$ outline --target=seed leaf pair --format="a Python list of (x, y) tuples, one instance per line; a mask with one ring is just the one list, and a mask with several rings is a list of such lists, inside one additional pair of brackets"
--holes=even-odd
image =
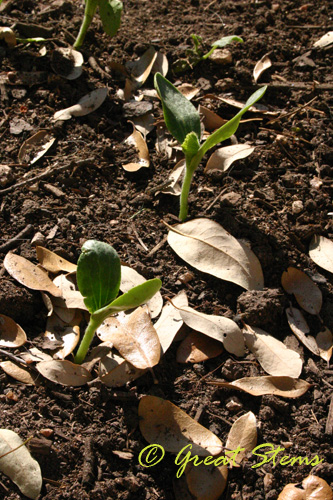
[(162, 101), (163, 112), (166, 125), (170, 132), (181, 145), (185, 155), (186, 165), (185, 173), (180, 200), (180, 210), (179, 217), (182, 221), (186, 219), (188, 211), (188, 196), (193, 175), (205, 153), (210, 149), (219, 143), (224, 141), (236, 132), (241, 119), (244, 113), (264, 95), (267, 87), (260, 88), (250, 97), (243, 108), (230, 120), (209, 136), (207, 140), (200, 146), (201, 134), (201, 130), (200, 117), (199, 113), (187, 98), (183, 95), (165, 78), (160, 73), (156, 73), (154, 81), (155, 87)]

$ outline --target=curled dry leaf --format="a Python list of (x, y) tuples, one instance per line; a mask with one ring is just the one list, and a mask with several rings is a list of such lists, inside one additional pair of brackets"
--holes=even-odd
[(330, 359), (332, 355), (333, 343), (333, 337), (331, 331), (326, 327), (316, 335), (316, 342), (318, 346), (319, 352), (320, 357), (324, 359), (325, 361), (329, 362)]
[(333, 493), (327, 482), (321, 478), (314, 475), (310, 475), (303, 480), (301, 486), (298, 484), (289, 484), (283, 489), (278, 498), (278, 500), (333, 500)]
[[(121, 268), (121, 278), (120, 289), (124, 294), (134, 287), (146, 282), (146, 279), (136, 271), (130, 267), (122, 265)], [(160, 314), (163, 304), (163, 299), (161, 293), (157, 292), (147, 303), (151, 318), (155, 318)]]
[(171, 144), (173, 143), (173, 140), (167, 129), (164, 121), (160, 121), (156, 123), (156, 132), (157, 138), (155, 146), (157, 151), (160, 155), (165, 156), (169, 159), (171, 158), (173, 151)]
[(161, 73), (164, 77), (167, 75), (169, 68), (168, 60), (165, 54), (161, 53), (162, 52), (157, 52), (156, 58), (152, 67), (151, 71), (153, 74), (158, 72)]
[[(245, 449), (237, 454), (235, 458), (235, 462), (239, 465), (249, 451), (250, 453), (255, 447), (257, 443), (257, 424), (255, 415), (251, 412), (248, 412), (237, 419), (232, 426), (229, 432), (226, 444), (225, 446), (227, 450), (236, 450), (238, 446)], [(226, 450), (226, 456), (228, 453)]]
[(190, 465), (190, 467), (186, 468), (185, 473), (186, 475), (186, 479), (189, 490), (196, 500), (218, 500), (225, 489), (227, 482), (228, 472), (228, 468), (226, 465), (218, 466), (208, 466), (204, 464), (201, 464), (197, 466)]
[(54, 359), (63, 359), (73, 352), (78, 343), (80, 336), (80, 330), (79, 326), (81, 319), (81, 315), (79, 312), (74, 318), (71, 325), (67, 324), (63, 321), (55, 314), (49, 317), (47, 321), (46, 331), (44, 336), (52, 342), (54, 342), (58, 344), (61, 343), (62, 347), (56, 351), (54, 355)]
[(198, 111), (201, 116), (202, 116), (205, 129), (211, 132), (219, 128), (227, 122), (227, 121), (205, 106), (199, 105)]
[(81, 386), (92, 380), (92, 376), (90, 372), (80, 365), (74, 364), (67, 360), (52, 360), (38, 363), (36, 366), (37, 369), (42, 376), (51, 381), (65, 386)]
[(205, 272), (221, 279), (232, 282), (248, 290), (258, 290), (262, 289), (264, 285), (262, 269), (259, 261), (253, 252), (247, 247), (232, 236), (221, 226), (217, 223), (211, 220), (203, 218), (199, 218), (182, 224), (178, 224), (172, 227), (168, 226), (170, 230), (168, 234), (168, 242), (175, 252), (185, 261), (200, 271)]
[(81, 75), (83, 70), (82, 67), (84, 60), (83, 56), (80, 52), (75, 50), (71, 48), (65, 48), (61, 47), (54, 50), (52, 54), (52, 59), (51, 66), (54, 72), (66, 79), (71, 80), (78, 79)]
[(149, 112), (139, 117), (134, 117), (133, 116), (132, 121), (135, 127), (142, 135), (144, 139), (145, 140), (146, 140), (146, 136), (155, 128), (155, 120), (153, 114)]
[(44, 291), (48, 292), (55, 297), (61, 297), (61, 292), (50, 279), (44, 270), (35, 265), (23, 257), (10, 252), (5, 256), (4, 263), (4, 267), (10, 275), (20, 283), (30, 289)]
[(147, 50), (138, 60), (128, 65), (130, 66), (131, 77), (135, 85), (135, 90), (142, 86), (147, 79), (152, 69), (157, 57), (157, 53), (155, 49), (151, 45)]
[(138, 412), (140, 421), (140, 430), (146, 440), (150, 443), (156, 443), (162, 446), (167, 452), (179, 453), (183, 447), (191, 444), (192, 448), (187, 447), (187, 451), (191, 450), (191, 455), (206, 456), (210, 455), (214, 456), (222, 452), (222, 443), (218, 437), (190, 417), (178, 407), (169, 401), (153, 396), (145, 396), (140, 400)]
[(186, 325), (193, 329), (218, 341), (223, 343), (224, 346), (227, 351), (238, 356), (243, 356), (245, 353), (245, 348), (243, 336), (241, 331), (237, 324), (231, 319), (221, 316), (204, 314), (190, 307), (183, 307), (179, 309), (180, 315)]
[(26, 368), (15, 363), (11, 361), (5, 361), (0, 363), (1, 368), (3, 369), (6, 374), (19, 381), (27, 385), (35, 385), (36, 377), (32, 375), (30, 371)]
[(282, 274), (281, 283), (286, 292), (294, 295), (299, 305), (306, 311), (311, 314), (318, 315), (322, 306), (322, 293), (318, 287), (304, 272), (292, 267), (290, 267)]
[(229, 383), (217, 380), (209, 383), (210, 384), (225, 388), (236, 389), (243, 391), (255, 396), (260, 396), (270, 394), (290, 398), (295, 398), (304, 394), (311, 386), (310, 384), (305, 381), (285, 376), (264, 376), (262, 377), (245, 377)]
[(68, 261), (62, 257), (51, 251), (41, 246), (36, 246), (37, 258), (41, 265), (48, 271), (52, 273), (57, 273), (61, 271), (72, 272), (76, 272), (77, 266), (74, 264)]
[(31, 165), (35, 163), (49, 150), (56, 140), (56, 138), (52, 136), (49, 131), (45, 130), (40, 130), (25, 141), (20, 148), (18, 155), (19, 161), (23, 163), (26, 162), (31, 164)]
[(275, 376), (286, 376), (296, 378), (298, 378), (302, 370), (302, 361), (298, 353), (286, 347), (283, 343), (276, 339), (260, 328), (245, 325), (243, 332), (247, 346), (254, 355), (264, 370), (269, 374)]
[(176, 88), (189, 100), (193, 99), (200, 91), (201, 90), (197, 88), (192, 85), (187, 83), (183, 83)]
[(33, 459), (20, 437), (13, 431), (6, 429), (0, 429), (0, 458), (0, 471), (9, 477), (18, 487), (22, 493), (24, 495), (30, 499), (36, 500), (40, 493), (42, 486), (42, 476), (40, 467), (37, 461)]
[(315, 339), (313, 336), (309, 335), (310, 329), (302, 313), (299, 309), (292, 307), (286, 309), (287, 320), (292, 331), (301, 343), (302, 342), (314, 355), (320, 356), (319, 348)]
[(312, 239), (310, 243), (309, 252), (310, 257), (317, 265), (326, 270), (333, 273), (333, 242), (329, 239), (319, 235), (315, 235)]
[(54, 307), (73, 308), (88, 310), (84, 302), (83, 297), (77, 288), (74, 274), (69, 274), (65, 275), (61, 274), (54, 279), (53, 282), (60, 290), (61, 296), (63, 298), (57, 298), (53, 300)]
[[(176, 335), (182, 326), (183, 325), (183, 321), (177, 308), (180, 308), (188, 305), (188, 300), (185, 291), (181, 291), (172, 299), (172, 303), (169, 302), (163, 307), (162, 312), (158, 320), (154, 325), (156, 331), (160, 341), (161, 346), (162, 354), (164, 354), (170, 346)], [(176, 307), (172, 306), (173, 303)]]
[(160, 191), (164, 194), (169, 194), (175, 196), (180, 196), (182, 187), (181, 184), (185, 171), (185, 159), (181, 159), (175, 166), (171, 172), (168, 178), (168, 186)]
[(106, 386), (111, 387), (120, 387), (125, 385), (129, 382), (131, 382), (135, 380), (144, 374), (147, 370), (136, 368), (122, 357), (114, 353), (109, 353), (101, 359), (99, 370), (99, 376), (101, 380)]
[(99, 88), (89, 93), (80, 99), (78, 103), (74, 105), (59, 111), (55, 113), (53, 117), (53, 121), (55, 122), (59, 120), (68, 120), (75, 116), (84, 116), (93, 112), (101, 106), (105, 99), (108, 93), (108, 89), (106, 88)]
[(181, 343), (178, 347), (176, 357), (176, 361), (180, 363), (198, 363), (202, 362), (219, 355), (223, 352), (223, 348), (221, 343), (200, 333), (195, 331), (191, 331)]
[(0, 40), (3, 39), (4, 39), (9, 48), (12, 48), (16, 46), (17, 42), (15, 34), (11, 28), (5, 27), (0, 27)]
[(215, 170), (219, 170), (224, 172), (228, 170), (233, 163), (238, 160), (248, 157), (253, 152), (255, 148), (247, 144), (238, 144), (230, 146), (223, 147), (216, 150), (210, 157), (206, 165), (205, 170), (205, 174), (209, 171)]
[(270, 59), (266, 53), (255, 65), (253, 72), (253, 77), (256, 84), (258, 80), (262, 73), (267, 69), (272, 66), (272, 63)]
[(138, 152), (138, 162), (133, 162), (126, 164), (121, 165), (125, 171), (131, 172), (135, 172), (142, 168), (148, 168), (150, 164), (149, 151), (145, 140), (142, 135), (139, 131), (135, 129), (133, 124), (133, 132), (125, 141), (125, 143), (131, 146), (135, 147)]
[(24, 360), (29, 364), (32, 362), (36, 362), (47, 361), (52, 360), (52, 356), (42, 351), (41, 351), (37, 348), (33, 347), (27, 351), (20, 354), (20, 357)]
[(7, 316), (0, 314), (0, 347), (9, 348), (11, 347), (16, 348), (24, 344), (28, 340), (24, 331), (14, 320)]
[(333, 42), (333, 31), (330, 31), (324, 35), (317, 41), (315, 42), (313, 46), (316, 47), (324, 48), (325, 47), (332, 44)]
[(149, 316), (144, 308), (140, 307), (130, 314), (121, 313), (116, 317), (108, 317), (97, 330), (98, 337), (103, 341), (112, 342), (114, 346), (124, 358), (137, 368), (142, 369), (150, 368), (156, 365), (160, 361), (161, 348), (158, 336)]

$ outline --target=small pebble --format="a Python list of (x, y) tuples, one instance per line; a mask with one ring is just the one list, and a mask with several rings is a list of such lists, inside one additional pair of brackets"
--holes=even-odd
[(209, 58), (210, 60), (219, 65), (224, 65), (232, 63), (232, 55), (230, 51), (226, 49), (216, 49), (211, 55)]
[(0, 186), (3, 187), (7, 186), (9, 184), (14, 181), (14, 177), (12, 169), (9, 166), (5, 165), (0, 165)]
[(300, 214), (304, 209), (304, 207), (302, 201), (298, 200), (297, 200), (292, 203), (292, 213), (295, 214)]

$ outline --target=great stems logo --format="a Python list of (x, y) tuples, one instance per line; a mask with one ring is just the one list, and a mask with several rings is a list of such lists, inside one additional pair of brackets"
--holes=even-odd
[[(316, 455), (312, 457), (302, 456), (291, 457), (290, 455), (280, 455), (286, 449), (268, 442), (257, 446), (251, 451), (252, 455), (259, 457), (261, 461), (251, 466), (254, 469), (260, 467), (265, 464), (270, 462), (275, 466), (279, 465), (283, 466), (310, 465), (313, 467), (324, 461)], [(227, 450), (224, 455), (214, 457), (212, 456), (201, 457), (191, 454), (192, 444), (188, 444), (180, 450), (175, 459), (175, 463), (178, 467), (176, 475), (177, 478), (181, 477), (186, 468), (187, 464), (191, 463), (195, 466), (202, 465), (218, 467), (224, 465), (230, 465), (237, 466), (237, 455), (246, 449), (239, 446), (233, 450)], [(144, 448), (140, 453), (138, 458), (139, 464), (146, 468), (155, 466), (162, 461), (165, 455), (165, 449), (160, 444), (151, 444)]]

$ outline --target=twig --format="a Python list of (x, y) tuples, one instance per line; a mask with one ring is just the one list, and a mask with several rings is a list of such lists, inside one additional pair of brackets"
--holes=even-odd
[(140, 237), (138, 233), (135, 225), (134, 222), (131, 222), (131, 227), (136, 237), (140, 244), (147, 253), (149, 250)]
[(279, 121), (284, 118), (289, 118), (293, 116), (300, 111), (301, 111), (304, 109), (309, 107), (318, 97), (317, 96), (313, 98), (309, 101), (309, 102), (301, 106), (296, 109), (284, 114), (285, 115), (280, 115), (280, 116), (269, 121), (267, 125), (269, 125)]
[(1, 245), (0, 246), (0, 253), (5, 253), (11, 249), (19, 245), (21, 240), (25, 240), (28, 235), (32, 232), (33, 228), (34, 227), (30, 224), (29, 223), (26, 227), (15, 236), (7, 241), (7, 242)]
[(96, 60), (93, 56), (89, 56), (88, 58), (88, 62), (93, 70), (97, 73), (103, 78), (112, 79), (112, 76), (103, 70), (98, 64)]
[(267, 85), (271, 88), (277, 88), (283, 90), (293, 89), (296, 90), (329, 91), (333, 91), (333, 84), (325, 83), (321, 84), (314, 82), (267, 82), (269, 83), (259, 85)]
[[(2, 349), (0, 349), (0, 354), (2, 354), (7, 357), (13, 361), (17, 363), (26, 366), (24, 367), (28, 367), (28, 363), (22, 359), (16, 356), (9, 352)], [(31, 368), (31, 365), (29, 365), (29, 368)]]

